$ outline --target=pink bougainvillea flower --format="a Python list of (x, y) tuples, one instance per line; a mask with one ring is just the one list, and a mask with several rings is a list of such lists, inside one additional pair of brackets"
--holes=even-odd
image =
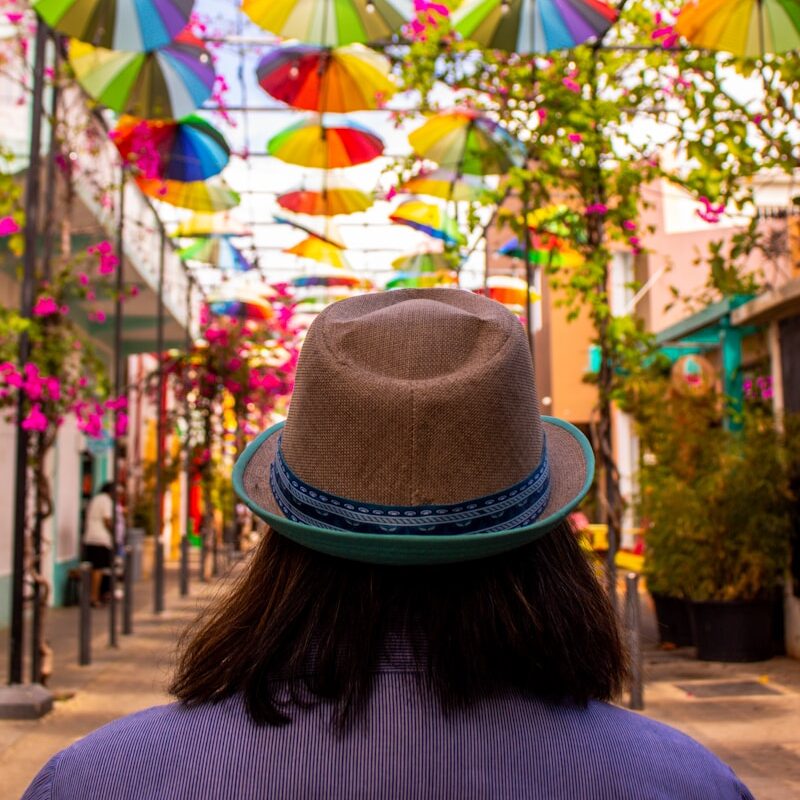
[(140, 290), (138, 286), (136, 285), (132, 285), (129, 290), (130, 297), (134, 298), (136, 297), (140, 294)]
[(585, 211), (586, 215), (597, 215), (601, 216), (607, 214), (608, 208), (605, 204), (601, 203), (594, 203), (587, 206)]
[(79, 283), (83, 286), (88, 286), (90, 280), (88, 275), (81, 271), (78, 275), (78, 279)]
[(44, 379), (45, 389), (51, 400), (58, 402), (61, 397), (61, 384), (59, 378), (50, 376)]
[(122, 436), (126, 435), (128, 428), (128, 422), (129, 420), (128, 415), (124, 412), (120, 412), (117, 416), (116, 420), (115, 427), (116, 436)]
[(631, 220), (625, 220), (621, 223), (624, 230), (630, 231), (634, 231), (637, 227), (636, 223)]
[(570, 133), (567, 138), (574, 143), (578, 143), (582, 142), (582, 135), (578, 133)]
[(59, 312), (59, 306), (53, 298), (45, 296), (40, 298), (35, 305), (33, 309), (33, 314), (36, 316), (48, 316)]
[(576, 93), (580, 93), (581, 89), (580, 85), (570, 77), (566, 77), (562, 79), (562, 84), (570, 91)]
[(546, 108), (540, 107), (535, 110), (540, 122), (544, 122), (548, 116), (548, 112)]
[(0, 218), (0, 236), (9, 236), (17, 233), (21, 230), (19, 225), (13, 217), (9, 216)]
[(22, 421), (22, 428), (27, 431), (37, 431), (42, 432), (46, 430), (48, 426), (48, 421), (46, 416), (42, 413), (40, 404), (35, 403), (26, 417)]

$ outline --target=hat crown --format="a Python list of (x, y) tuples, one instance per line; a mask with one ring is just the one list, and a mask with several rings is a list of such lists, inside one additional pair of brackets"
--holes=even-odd
[(543, 431), (535, 390), (533, 364), (524, 330), (517, 319), (498, 303), (459, 289), (401, 290), (356, 297), (328, 306), (310, 327), (299, 360), (295, 390), (280, 445), (287, 465), (302, 481), (325, 492), (365, 503), (405, 506), (461, 502), (503, 490), (528, 476), (539, 464), (543, 451)]
[(347, 317), (348, 308), (343, 308), (341, 316), (326, 319), (325, 331), (326, 343), (355, 369), (392, 379), (403, 381), (430, 380), (469, 369), (471, 365), (479, 365), (495, 354), (509, 337), (508, 329), (489, 315), (480, 316), (457, 306), (433, 299), (412, 297), (406, 300), (360, 314), (358, 308), (351, 308), (358, 315)]

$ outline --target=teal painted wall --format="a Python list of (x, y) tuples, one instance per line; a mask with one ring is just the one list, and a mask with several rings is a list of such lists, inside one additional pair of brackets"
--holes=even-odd
[(54, 568), (53, 581), (53, 605), (58, 606), (64, 605), (69, 571), (79, 565), (80, 560), (78, 557), (56, 564)]
[(10, 625), (11, 611), (11, 575), (0, 576), (0, 628), (5, 628)]

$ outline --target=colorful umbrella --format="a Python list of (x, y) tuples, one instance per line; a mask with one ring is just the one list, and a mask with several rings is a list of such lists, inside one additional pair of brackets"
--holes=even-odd
[(96, 46), (131, 52), (149, 51), (168, 45), (187, 25), (195, 0), (39, 0), (34, 5), (34, 9), (49, 26), (59, 32)]
[(424, 171), (399, 186), (397, 191), (403, 193), (426, 195), (459, 202), (464, 201), (468, 202), (477, 201), (488, 189), (487, 185), (475, 175), (466, 174), (458, 175), (454, 170), (439, 168), (431, 171)]
[(343, 273), (332, 275), (304, 275), (293, 278), (291, 282), (294, 287), (343, 287), (354, 288), (362, 286), (363, 282), (359, 277), (351, 273), (341, 272)]
[(215, 128), (202, 118), (192, 115), (178, 121), (170, 120), (144, 120), (124, 115), (110, 135), (121, 155), (147, 177), (189, 182), (203, 180), (219, 173), (228, 163), (230, 150), (224, 136)]
[(320, 112), (345, 112), (379, 108), (397, 89), (389, 76), (390, 62), (386, 57), (359, 44), (333, 49), (311, 45), (296, 44), (277, 47), (263, 57), (257, 68), (258, 83), (268, 94), (294, 108)]
[[(528, 255), (530, 263), (534, 265), (570, 268), (580, 266), (584, 260), (583, 256), (577, 251), (570, 247), (559, 237), (546, 233), (544, 234), (531, 234), (530, 248)], [(515, 237), (506, 242), (499, 248), (498, 253), (510, 257), (524, 259), (525, 253), (525, 244)]]
[(674, 29), (696, 46), (716, 50), (724, 50), (740, 56), (757, 57), (769, 53), (780, 53), (800, 48), (800, 6), (796, 0), (700, 0), (686, 4), (681, 11)]
[(91, 97), (113, 111), (147, 119), (167, 118), (178, 119), (189, 115), (211, 95), (215, 77), (211, 58), (199, 39), (185, 29), (170, 45), (147, 53), (124, 52), (100, 48), (72, 39), (69, 46), (69, 60), (78, 81)]
[(437, 113), (409, 135), (408, 139), (417, 156), (437, 162), (441, 166), (460, 174), (478, 175), (505, 174), (512, 167), (525, 165), (525, 149), (521, 142), (513, 137), (497, 122), (472, 109), (459, 108)]
[(458, 275), (455, 271), (421, 272), (403, 272), (392, 278), (385, 285), (386, 290), (401, 288), (431, 288), (445, 286), (452, 286), (458, 284)]
[(210, 299), (207, 305), (211, 314), (215, 315), (226, 316), (257, 321), (266, 321), (274, 317), (274, 309), (268, 302), (259, 298), (252, 297), (247, 299), (231, 298), (220, 298)]
[(331, 219), (315, 220), (311, 220), (307, 221), (293, 216), (274, 215), (274, 220), (280, 224), (287, 224), (312, 236), (319, 238), (337, 248), (344, 249), (345, 245), (342, 239), (338, 228)]
[(238, 248), (231, 243), (228, 237), (215, 237), (213, 238), (201, 238), (178, 251), (178, 255), (183, 261), (196, 262), (213, 266), (224, 271), (247, 272), (253, 268)]
[(423, 232), (434, 238), (439, 239), (450, 245), (461, 245), (465, 243), (465, 238), (459, 230), (457, 221), (448, 215), (438, 206), (414, 200), (403, 203), (390, 216), (391, 221), (400, 224), (406, 225)]
[(423, 251), (398, 257), (391, 262), (394, 269), (409, 273), (419, 274), (424, 273), (432, 273), (452, 270), (453, 265), (450, 259), (444, 253), (428, 251)]
[(278, 204), (283, 208), (293, 212), (316, 216), (327, 216), (346, 215), (363, 211), (369, 208), (373, 202), (372, 197), (358, 189), (340, 187), (342, 188), (327, 188), (320, 191), (316, 191), (301, 189), (280, 195), (277, 199)]
[(553, 50), (571, 48), (592, 38), (602, 36), (617, 19), (618, 11), (600, 0), (467, 0), (452, 15), (452, 25), (463, 37), (489, 49), (500, 49), (522, 54), (547, 52)]
[(349, 269), (350, 266), (342, 250), (329, 242), (315, 236), (310, 236), (293, 246), (286, 248), (283, 252), (329, 265), (341, 269)]
[(414, 6), (412, 0), (243, 0), (242, 10), (259, 26), (286, 39), (294, 39), (334, 47), (355, 42), (367, 43), (387, 39), (414, 16)]
[(180, 223), (171, 235), (175, 237), (191, 237), (189, 238), (216, 236), (250, 236), (253, 232), (237, 220), (233, 219), (228, 213), (195, 213), (187, 220)]
[(237, 206), (240, 202), (240, 196), (219, 178), (216, 182), (210, 181), (200, 181), (185, 183), (180, 181), (137, 178), (136, 183), (145, 195), (177, 207), (190, 209), (195, 211), (208, 212), (224, 211)]
[(305, 167), (327, 169), (344, 168), (371, 161), (383, 153), (384, 145), (380, 137), (363, 126), (336, 115), (324, 115), (321, 125), (318, 117), (300, 121), (288, 127), (270, 139), (267, 146), (268, 153), (286, 162)]
[[(510, 276), (495, 275), (488, 278), (485, 294), (494, 300), (517, 310), (524, 309), (526, 302), (527, 283), (521, 279)], [(540, 295), (533, 289), (529, 289), (531, 302), (539, 301)]]

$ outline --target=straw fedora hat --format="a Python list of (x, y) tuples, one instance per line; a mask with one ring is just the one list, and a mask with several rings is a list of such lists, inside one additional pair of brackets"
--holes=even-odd
[(234, 486), (242, 500), (277, 532), (311, 549), (347, 559), (384, 564), (437, 564), (482, 558), (521, 546), (547, 533), (575, 507), (591, 485), (595, 460), (588, 442), (577, 428), (561, 420), (541, 416), (536, 393), (534, 369), (524, 329), (510, 312), (492, 300), (458, 289), (410, 289), (353, 297), (328, 306), (310, 326), (299, 360), (295, 388), (287, 420), (260, 434), (241, 455), (234, 468)]

